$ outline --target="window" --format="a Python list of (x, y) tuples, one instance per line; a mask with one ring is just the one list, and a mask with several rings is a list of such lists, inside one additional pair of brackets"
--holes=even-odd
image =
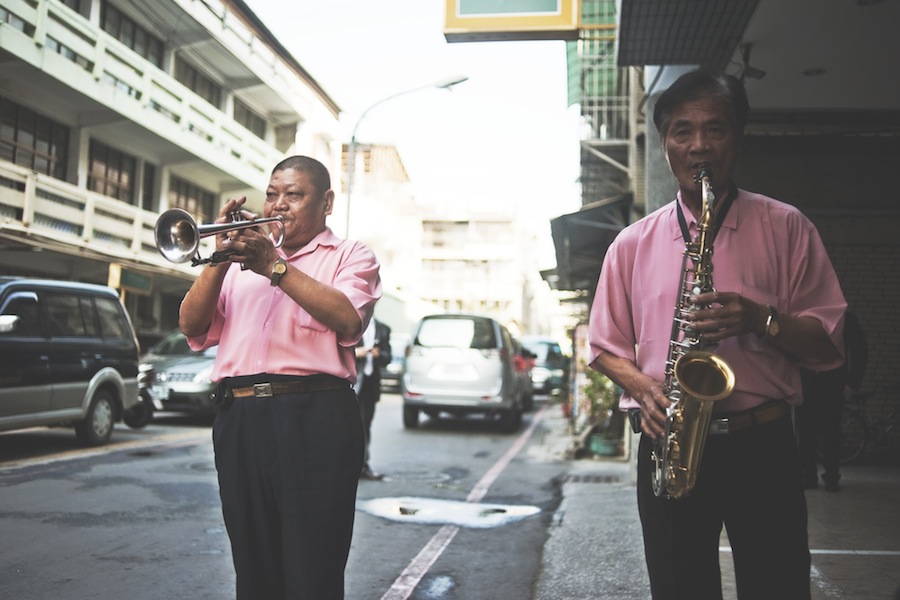
[(201, 97), (217, 108), (221, 108), (222, 103), (223, 89), (218, 84), (185, 61), (180, 56), (176, 56), (175, 63), (174, 75), (177, 80)]
[(51, 293), (46, 295), (46, 304), (49, 315), (51, 337), (83, 337), (95, 335), (96, 331), (90, 298), (80, 298), (76, 296)]
[(68, 151), (69, 133), (68, 128), (27, 108), (0, 96), (0, 159), (25, 167), (61, 180), (65, 180)]
[(143, 183), (142, 187), (140, 207), (146, 210), (154, 210), (154, 190), (156, 171), (155, 166), (152, 164), (144, 162), (144, 168)]
[(14, 294), (3, 308), (2, 315), (18, 317), (14, 328), (8, 331), (0, 329), (0, 336), (42, 338), (39, 314), (39, 307), (36, 294), (26, 292)]
[(63, 4), (71, 8), (77, 12), (80, 12), (81, 8), (81, 0), (61, 0), (62, 4)]
[[(26, 25), (25, 21), (4, 7), (0, 6), (0, 24), (7, 24), (20, 31), (25, 32), (26, 30)], [(28, 26), (29, 31), (29, 35), (31, 35), (34, 27)]]
[(170, 179), (168, 203), (170, 208), (182, 208), (193, 215), (198, 223), (211, 222), (213, 215), (217, 214), (216, 197), (212, 192), (203, 189), (173, 175)]
[(265, 139), (266, 126), (267, 124), (265, 118), (260, 115), (238, 99), (234, 98), (234, 119), (259, 138)]
[(108, 2), (104, 2), (101, 11), (101, 25), (103, 30), (133, 50), (156, 66), (162, 68), (164, 48), (163, 42), (138, 25)]
[(105, 338), (129, 339), (131, 336), (127, 322), (115, 300), (108, 298), (101, 298), (99, 297), (95, 299), (100, 326), (100, 335)]
[(92, 140), (90, 144), (88, 183), (88, 189), (107, 196), (133, 204), (135, 194), (137, 158), (114, 149), (99, 142)]

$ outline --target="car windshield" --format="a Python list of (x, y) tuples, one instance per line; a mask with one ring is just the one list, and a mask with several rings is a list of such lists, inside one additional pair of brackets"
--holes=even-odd
[(534, 344), (525, 343), (526, 348), (535, 355), (537, 361), (541, 361), (542, 362), (547, 360), (547, 355), (550, 347), (546, 344), (540, 343), (532, 343)]
[(416, 341), (417, 345), (425, 347), (447, 347), (485, 349), (496, 348), (497, 344), (494, 329), (490, 320), (484, 319), (460, 318), (437, 318), (424, 320), (418, 332)]
[[(151, 351), (153, 354), (165, 356), (189, 356), (201, 353), (195, 352), (190, 348), (185, 337), (179, 330), (171, 333), (153, 347)], [(217, 346), (213, 346), (202, 353), (209, 356), (215, 356)]]

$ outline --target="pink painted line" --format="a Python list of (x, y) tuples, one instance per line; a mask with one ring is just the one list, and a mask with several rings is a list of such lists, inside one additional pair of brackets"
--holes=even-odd
[[(382, 596), (381, 600), (407, 600), (429, 570), (449, 545), (460, 529), (458, 526), (444, 525), (431, 539), (401, 573), (386, 593)], [(544, 417), (549, 405), (545, 405), (533, 416), (530, 426), (521, 434), (507, 451), (485, 474), (478, 482), (466, 498), (466, 502), (478, 502), (483, 499), (490, 487), (529, 440), (537, 426)]]

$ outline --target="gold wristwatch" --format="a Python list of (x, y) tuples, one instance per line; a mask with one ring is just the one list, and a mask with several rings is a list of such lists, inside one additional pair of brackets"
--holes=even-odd
[(779, 333), (780, 329), (777, 310), (773, 306), (769, 305), (767, 307), (768, 313), (762, 338), (767, 341), (772, 341)]
[(271, 286), (278, 286), (281, 279), (286, 271), (286, 262), (284, 258), (278, 257), (273, 265), (271, 274), (270, 278), (271, 282)]

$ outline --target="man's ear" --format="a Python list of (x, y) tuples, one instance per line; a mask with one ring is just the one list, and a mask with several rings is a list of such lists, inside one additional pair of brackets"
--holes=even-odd
[(333, 210), (334, 201), (335, 195), (333, 190), (330, 189), (325, 192), (324, 197), (324, 207), (325, 215), (331, 215)]

